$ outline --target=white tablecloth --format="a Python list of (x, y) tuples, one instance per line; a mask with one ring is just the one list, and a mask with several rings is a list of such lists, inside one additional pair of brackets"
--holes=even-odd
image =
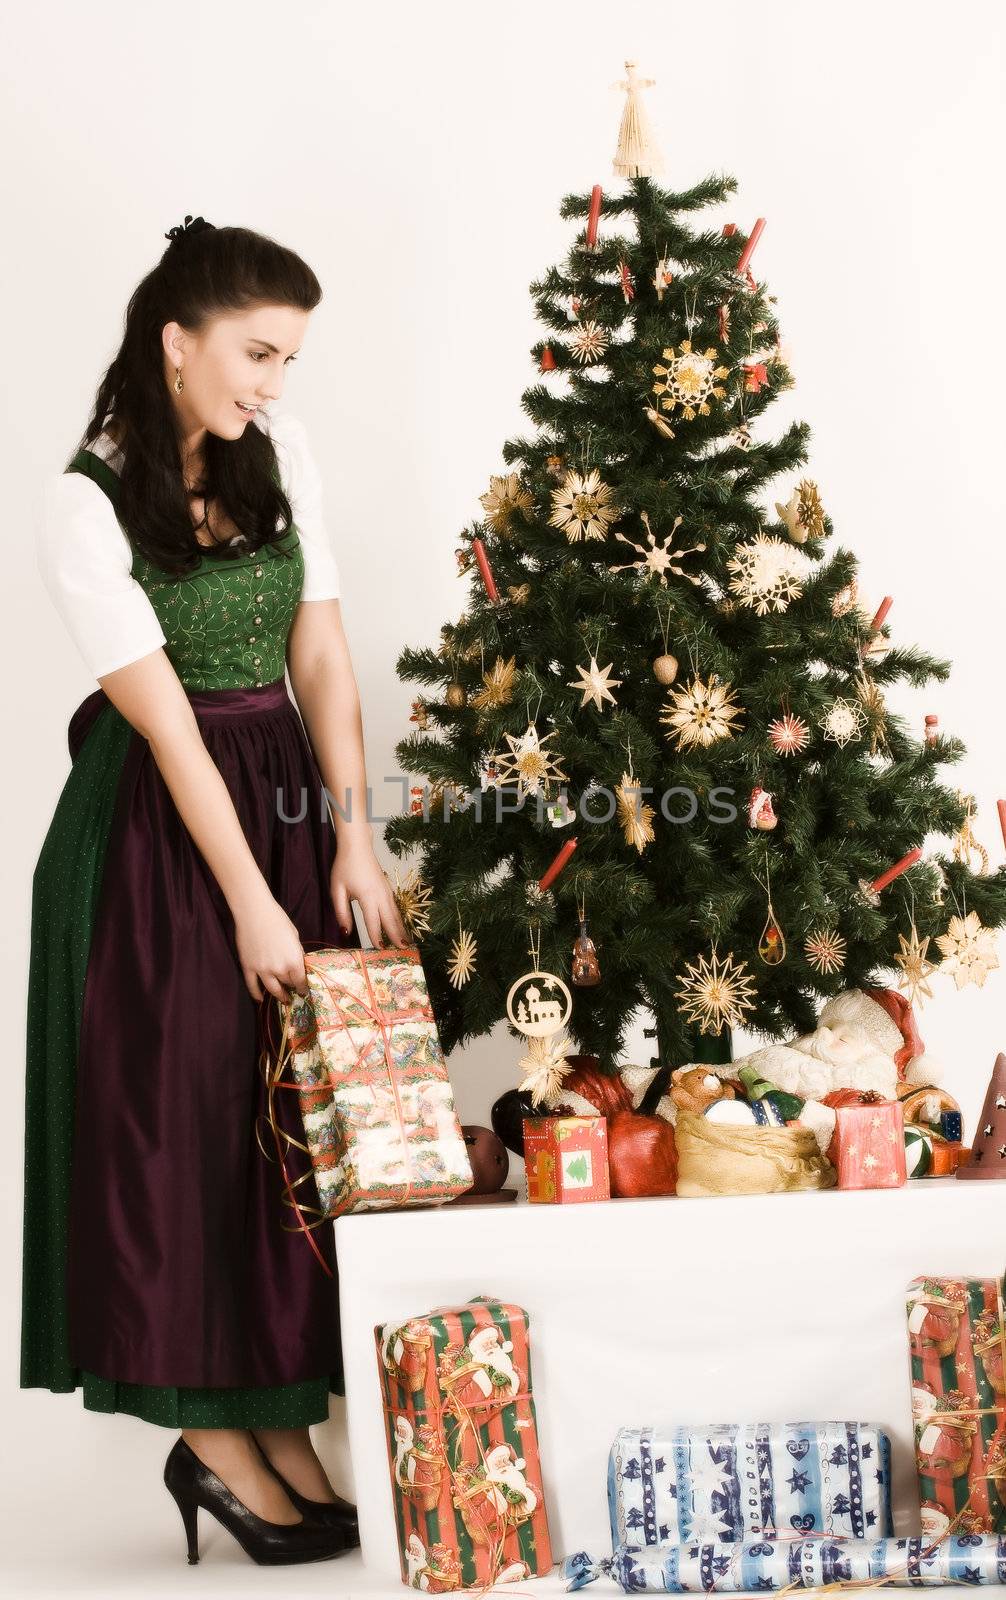
[(1006, 1267), (1006, 1185), (945, 1179), (916, 1182), (900, 1190), (702, 1199), (658, 1199), (556, 1206), (453, 1207), (347, 1216), (336, 1222), (349, 1438), (365, 1566), (400, 1583), (374, 1327), (485, 1293), (521, 1305), (529, 1312), (533, 1379), (545, 1493), (556, 1560), (574, 1549), (611, 1552), (605, 1484), (608, 1449), (618, 1427), (629, 1423), (835, 1419), (872, 1420), (888, 1431), (894, 1448), (895, 1533), (919, 1532), (911, 1434), (905, 1286), (922, 1274), (994, 1276)]

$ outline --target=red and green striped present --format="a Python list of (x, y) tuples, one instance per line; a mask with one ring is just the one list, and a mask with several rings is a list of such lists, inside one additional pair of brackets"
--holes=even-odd
[(553, 1564), (543, 1492), (531, 1374), (527, 1313), (521, 1307), (479, 1296), (461, 1307), (439, 1308), (423, 1316), (376, 1326), (375, 1330), (403, 1583), (435, 1593), (546, 1574)]
[(1006, 1333), (1000, 1280), (932, 1277), (914, 1280), (908, 1287), (908, 1323), (910, 1339), (915, 1453), (926, 1532), (940, 1535), (954, 1522), (956, 1532), (1006, 1533)]

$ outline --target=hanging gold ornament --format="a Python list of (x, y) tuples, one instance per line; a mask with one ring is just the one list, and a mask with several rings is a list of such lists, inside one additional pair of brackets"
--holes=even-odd
[(521, 1091), (530, 1092), (535, 1106), (553, 1098), (570, 1068), (563, 1057), (573, 1048), (563, 1032), (572, 1012), (572, 994), (560, 977), (540, 969), (540, 929), (536, 935), (529, 926), (529, 949), (533, 970), (518, 977), (508, 992), (506, 1006), (508, 1018), (513, 1028), (528, 1040), (528, 1049), (518, 1066), (523, 1075), (520, 1085)]
[(562, 486), (551, 493), (554, 508), (548, 524), (564, 531), (570, 543), (592, 539), (603, 540), (621, 512), (611, 487), (602, 482), (599, 471), (595, 468), (585, 475), (571, 471), (566, 473)]
[(826, 739), (835, 742), (841, 749), (849, 742), (861, 739), (865, 720), (863, 713), (859, 706), (840, 698), (835, 700), (819, 723)]
[(655, 813), (653, 807), (643, 803), (641, 789), (631, 770), (623, 774), (615, 791), (618, 817), (626, 844), (635, 848), (641, 854), (646, 844), (653, 841), (655, 837), (652, 822)]
[(686, 572), (680, 563), (686, 556), (706, 550), (705, 543), (677, 551), (672, 548), (676, 530), (683, 520), (680, 515), (676, 518), (665, 544), (659, 545), (650, 525), (648, 514), (644, 511), (639, 514), (646, 528), (647, 542), (645, 546), (636, 543), (619, 530), (615, 530), (615, 537), (637, 551), (640, 559), (620, 565), (609, 565), (609, 571), (641, 570), (646, 576), (659, 579), (661, 586), (666, 587), (668, 571), (696, 585), (701, 585), (702, 578)]
[(644, 402), (644, 411), (647, 418), (662, 436), (668, 439), (673, 439), (676, 433), (665, 418), (647, 402)]
[(459, 917), (459, 935), (452, 941), (451, 958), (446, 968), (451, 985), (459, 989), (468, 981), (475, 969), (477, 942), (469, 932), (461, 929)]
[(1000, 965), (995, 949), (995, 931), (984, 928), (976, 912), (970, 911), (963, 918), (958, 915), (951, 917), (947, 933), (936, 937), (936, 943), (944, 957), (938, 970), (953, 976), (958, 991), (971, 983), (982, 988), (989, 972)]
[(529, 582), (518, 586), (508, 586), (508, 595), (511, 602), (516, 605), (522, 605), (526, 603), (530, 597), (531, 590)]
[(656, 658), (652, 664), (652, 669), (657, 680), (662, 686), (668, 686), (674, 682), (679, 668), (679, 662), (673, 655), (665, 652)]
[(594, 321), (586, 321), (580, 324), (570, 340), (569, 347), (575, 359), (585, 365), (597, 362), (605, 352), (610, 341), (608, 332)]
[(754, 983), (743, 960), (736, 962), (731, 951), (721, 962), (713, 946), (710, 961), (703, 955), (694, 963), (686, 964), (685, 974), (678, 987), (678, 1008), (689, 1022), (696, 1023), (702, 1033), (720, 1033), (725, 1025), (732, 1028), (741, 1026), (746, 1014), (755, 1008), (751, 997)]
[(670, 411), (677, 405), (681, 406), (684, 417), (691, 421), (697, 414), (710, 415), (709, 397), (724, 398), (727, 391), (715, 381), (729, 376), (729, 367), (715, 364), (717, 356), (716, 347), (709, 347), (704, 353), (693, 351), (690, 339), (680, 344), (680, 352), (676, 355), (673, 346), (664, 349), (662, 353), (668, 365), (656, 364), (652, 370), (660, 380), (652, 385), (652, 391), (663, 396), (659, 403), (661, 410)]
[(540, 785), (562, 780), (569, 781), (561, 767), (559, 758), (544, 748), (547, 742), (558, 735), (558, 729), (553, 730), (543, 738), (539, 738), (535, 725), (530, 723), (524, 735), (518, 737), (507, 732), (504, 736), (510, 746), (509, 753), (504, 752), (497, 757), (498, 781), (503, 783), (516, 781), (518, 800), (522, 800), (528, 793), (538, 794)]
[(653, 283), (658, 299), (658, 303), (662, 301), (664, 293), (673, 281), (673, 274), (670, 269), (671, 259), (665, 250), (657, 262), (653, 279)]
[(669, 730), (667, 737), (676, 739), (680, 751), (695, 747), (706, 748), (723, 738), (733, 737), (735, 720), (743, 715), (743, 709), (732, 697), (732, 689), (729, 683), (721, 684), (714, 673), (707, 684), (698, 676), (687, 686), (672, 692), (669, 705), (660, 712), (660, 720)]
[(560, 1093), (564, 1080), (573, 1069), (565, 1058), (574, 1048), (568, 1037), (563, 1035), (550, 1038), (530, 1037), (526, 1053), (518, 1061), (518, 1070), (522, 1075), (518, 1086), (520, 1092), (529, 1093), (532, 1103), (536, 1108), (544, 1104), (552, 1104)]
[(888, 749), (887, 732), (887, 706), (878, 684), (862, 670), (856, 680), (857, 697), (866, 717), (871, 735), (870, 755), (877, 756), (881, 746)]
[(832, 600), (831, 607), (833, 616), (838, 617), (849, 614), (858, 608), (858, 580), (854, 579), (837, 591)]
[(787, 952), (785, 936), (774, 909), (771, 893), (769, 859), (766, 854), (765, 863), (765, 876), (763, 885), (767, 898), (767, 916), (759, 941), (757, 949), (759, 957), (764, 964), (771, 966), (779, 965), (785, 960)]
[(893, 957), (893, 962), (900, 970), (902, 975), (898, 982), (898, 988), (907, 994), (910, 1004), (921, 1006), (923, 997), (932, 998), (932, 991), (927, 978), (938, 969), (936, 964), (928, 960), (927, 953), (930, 940), (929, 936), (920, 942), (913, 917), (909, 940), (899, 933), (899, 953)]
[(446, 704), (453, 709), (463, 708), (467, 703), (467, 691), (464, 685), (454, 679), (447, 687), (445, 695)]
[(972, 857), (977, 856), (979, 863), (977, 875), (988, 873), (990, 863), (988, 852), (975, 836), (972, 825), (974, 812), (975, 798), (957, 789), (957, 798), (966, 808), (965, 818), (954, 839), (953, 852), (953, 859), (973, 871), (977, 871), (972, 865)]
[(506, 475), (490, 475), (490, 489), (479, 497), (486, 514), (486, 519), (498, 533), (505, 534), (512, 531), (514, 519), (518, 517), (525, 521), (530, 521), (534, 508), (533, 497), (521, 483), (518, 473), (512, 472)]
[(847, 945), (845, 939), (833, 929), (816, 929), (808, 936), (804, 943), (804, 949), (809, 965), (821, 973), (829, 975), (842, 969), (845, 964)]
[(754, 609), (757, 615), (762, 616), (771, 611), (782, 612), (803, 593), (802, 580), (807, 570), (806, 558), (781, 539), (760, 532), (751, 542), (736, 547), (734, 556), (727, 561), (728, 570), (735, 574), (728, 586), (744, 606)]
[(587, 932), (584, 900), (578, 905), (579, 933), (573, 945), (571, 968), (571, 982), (578, 987), (596, 986), (601, 980), (601, 974), (594, 944)]
[(806, 479), (801, 482), (786, 503), (775, 502), (775, 509), (793, 542), (799, 544), (805, 543), (808, 537), (822, 537), (825, 531), (824, 514), (817, 486), (812, 480)]
[(579, 680), (567, 680), (567, 686), (582, 690), (581, 709), (593, 700), (599, 712), (603, 709), (603, 700), (615, 705), (615, 698), (610, 688), (620, 686), (622, 681), (609, 678), (613, 662), (602, 669), (598, 667), (596, 656), (592, 654), (589, 668), (577, 667)]
[(432, 897), (432, 889), (419, 878), (418, 868), (413, 867), (402, 881), (395, 868), (396, 886), (393, 892), (396, 905), (404, 925), (408, 937), (415, 938), (423, 931), (429, 931), (430, 925), (427, 913)]
[(517, 675), (515, 656), (505, 661), (498, 656), (491, 671), (482, 673), (484, 687), (471, 696), (471, 704), (481, 710), (498, 709), (512, 700)]
[(784, 756), (804, 751), (809, 741), (810, 733), (806, 723), (800, 718), (788, 713), (769, 724), (768, 733), (769, 741), (777, 754)]

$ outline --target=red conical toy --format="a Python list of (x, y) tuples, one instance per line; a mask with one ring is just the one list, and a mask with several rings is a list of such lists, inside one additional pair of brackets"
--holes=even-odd
[(1006, 1055), (998, 1053), (973, 1143), (970, 1161), (957, 1168), (957, 1178), (1006, 1179)]

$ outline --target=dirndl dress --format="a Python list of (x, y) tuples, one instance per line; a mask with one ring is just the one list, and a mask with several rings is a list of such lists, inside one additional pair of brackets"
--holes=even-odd
[[(327, 1276), (283, 1196), (280, 1164), (267, 1158), (266, 1085), (260, 1058), (262, 1007), (271, 1007), (274, 1037), (280, 1021), (271, 995), (259, 1007), (244, 986), (228, 904), (176, 808), (147, 743), (98, 687), (77, 707), (67, 728), (71, 764), (33, 876), (27, 1017), (21, 1386), (81, 1392), (86, 1409), (125, 1412), (166, 1426), (304, 1426), (327, 1418), (329, 1394), (345, 1394), (333, 1225), (326, 1220), (311, 1233), (333, 1276)], [(304, 554), (295, 521), (284, 537), (244, 557), (208, 552), (195, 572), (178, 579), (136, 554), (131, 568), (153, 605), (206, 747), (223, 777), (256, 862), (306, 947), (360, 945), (339, 926), (328, 883), (336, 846), (320, 772), (284, 678), (286, 642), (303, 584)], [(87, 473), (116, 504), (119, 477), (105, 459), (85, 448), (66, 470)], [(293, 1147), (286, 1166), (304, 1210), (319, 1203), (307, 1156)], [(276, 1095), (277, 1122), (304, 1141), (295, 1094)]]

